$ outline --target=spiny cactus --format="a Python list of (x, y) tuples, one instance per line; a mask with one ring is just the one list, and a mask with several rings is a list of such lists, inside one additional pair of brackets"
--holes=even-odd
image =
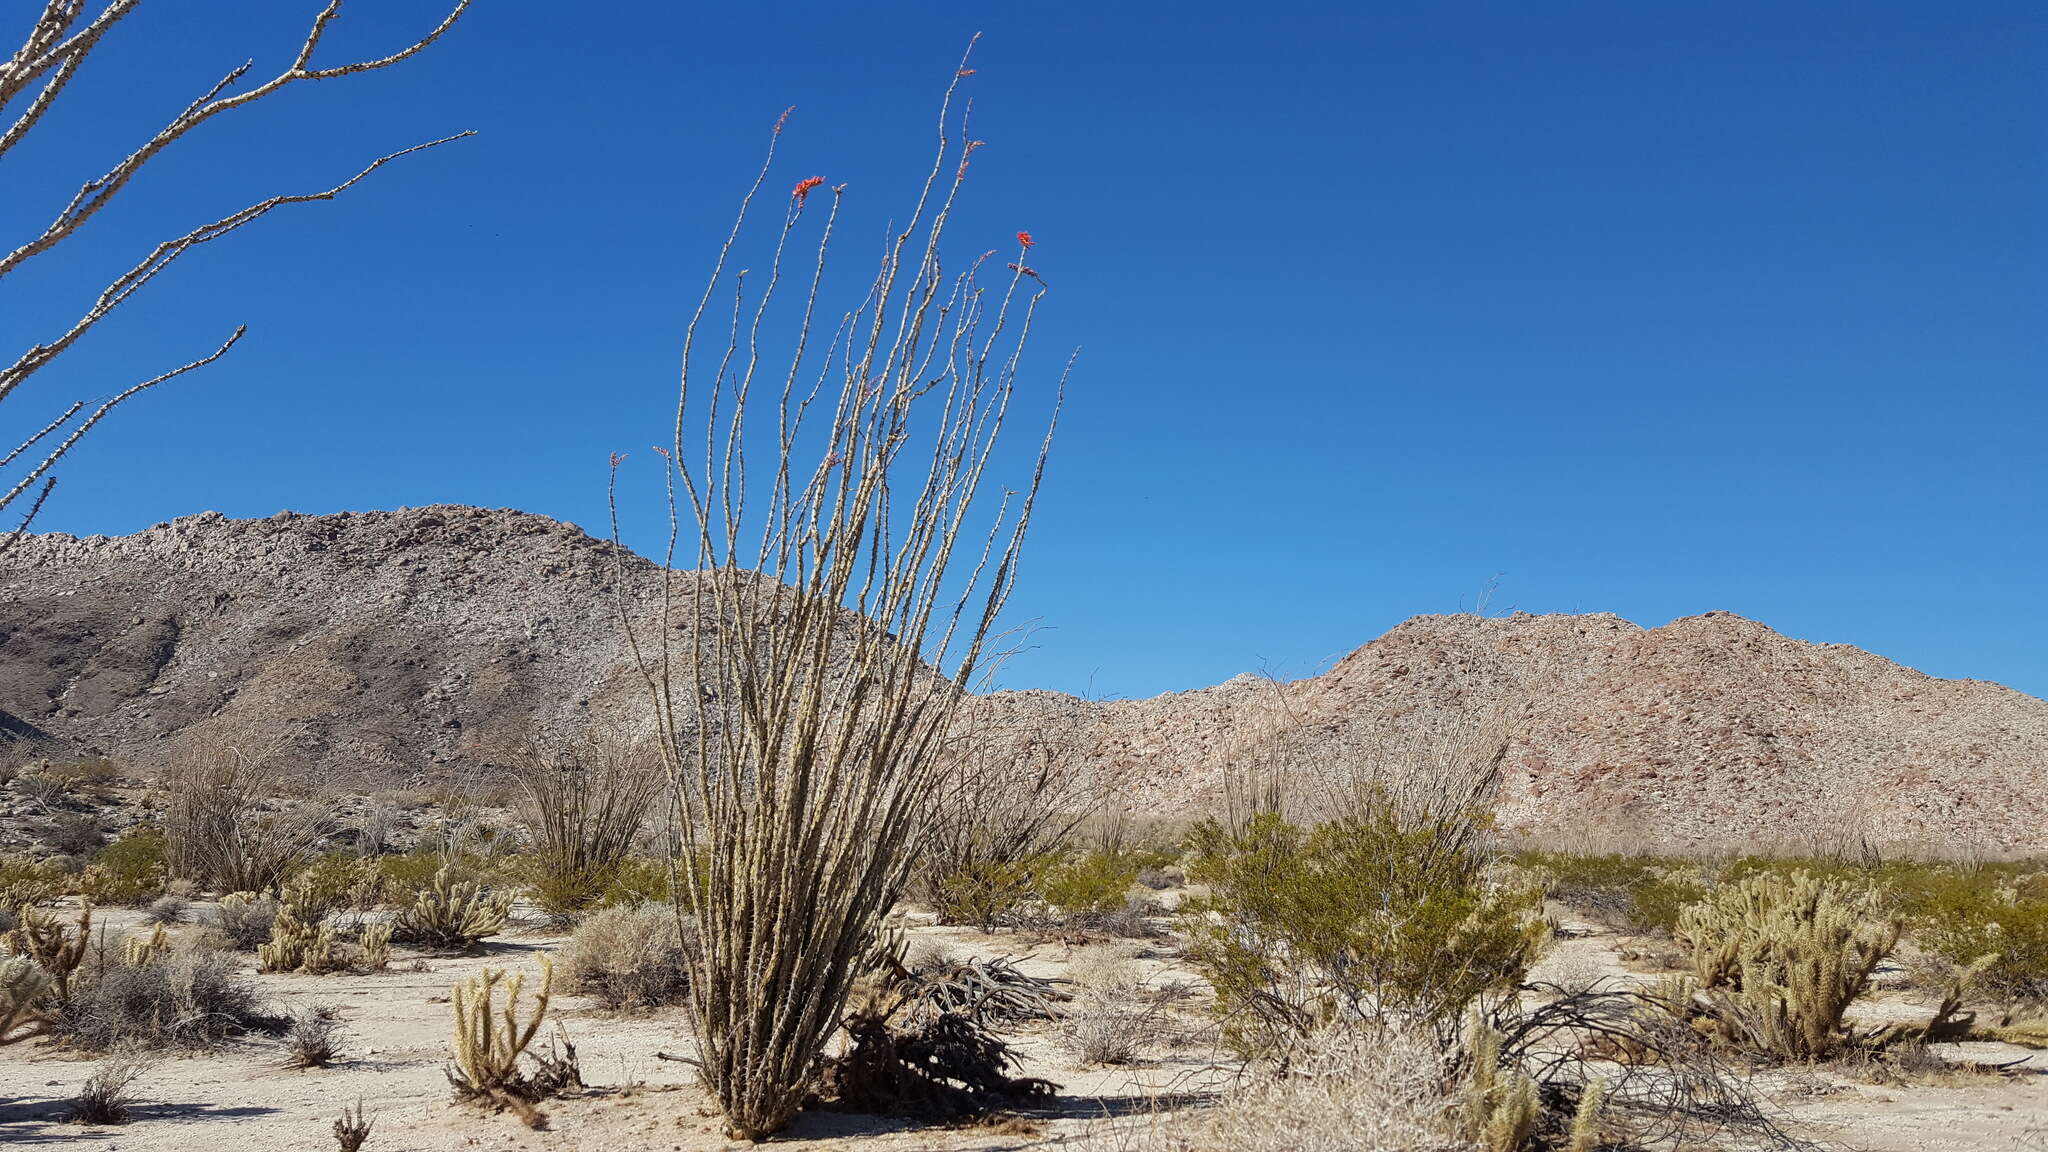
[(1800, 871), (1789, 874), (1760, 873), (1721, 887), (1682, 913), (1675, 936), (1691, 951), (1697, 984), (1690, 997), (1725, 1038), (1754, 1051), (1790, 1059), (1814, 1059), (1828, 1056), (1852, 1038), (1843, 1021), (1848, 1007), (1867, 990), (1873, 969), (1896, 948), (1903, 922), (1883, 909), (1876, 891), (1844, 882), (1824, 880)]
[(48, 1019), (38, 1005), (52, 988), (51, 978), (34, 961), (25, 956), (15, 956), (0, 961), (0, 1045), (26, 1038), (48, 1023)]
[(1473, 1029), (1472, 1072), (1464, 1113), (1467, 1136), (1488, 1152), (1519, 1152), (1527, 1142), (1541, 1113), (1535, 1081), (1518, 1069), (1501, 1067), (1501, 1033), (1475, 1020)]
[(1595, 1079), (1584, 1087), (1570, 1126), (1565, 1152), (1596, 1152), (1601, 1143), (1600, 1115), (1605, 1099), (1608, 1083), (1606, 1079)]
[(522, 1025), (518, 1006), (525, 981), (524, 973), (510, 977), (501, 1010), (494, 1003), (497, 988), (508, 977), (505, 970), (487, 968), (471, 979), (453, 987), (451, 996), (454, 1020), (452, 1043), (454, 1063), (447, 1076), (459, 1091), (467, 1095), (504, 1094), (521, 1086), (517, 1060), (542, 1025), (550, 1000), (553, 966), (546, 956), (540, 958), (542, 977), (530, 1017)]
[(266, 972), (284, 972), (301, 971), (316, 974), (334, 970), (339, 966), (334, 959), (335, 935), (332, 925), (309, 923), (294, 912), (289, 904), (279, 910), (273, 926), (271, 941), (258, 947), (259, 969)]
[(444, 868), (436, 875), (432, 889), (419, 892), (412, 906), (401, 911), (395, 923), (395, 931), (400, 938), (429, 947), (467, 950), (474, 947), (477, 942), (503, 929), (509, 917), (512, 901), (511, 893), (486, 894), (474, 881), (454, 882), (448, 869)]
[(164, 927), (158, 924), (148, 938), (128, 937), (124, 940), (123, 954), (125, 962), (132, 967), (142, 967), (168, 952), (168, 942)]
[(22, 910), (19, 925), (7, 935), (8, 950), (33, 960), (50, 979), (55, 998), (61, 1002), (70, 999), (70, 978), (84, 958), (92, 921), (93, 907), (89, 903), (81, 910), (74, 935), (68, 935), (63, 924), (54, 914), (27, 907)]
[(382, 971), (389, 963), (391, 952), (392, 925), (385, 923), (367, 925), (363, 930), (359, 944), (358, 965), (362, 970), (371, 972)]

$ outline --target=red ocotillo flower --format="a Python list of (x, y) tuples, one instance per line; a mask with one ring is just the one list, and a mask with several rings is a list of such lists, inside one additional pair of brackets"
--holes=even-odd
[(1035, 242), (1030, 232), (1026, 231), (1021, 231), (1016, 234), (1019, 243), (1023, 249), (1027, 251), (1033, 246)]
[(792, 196), (800, 205), (805, 202), (811, 191), (824, 184), (823, 178), (814, 176), (801, 181), (793, 188)]

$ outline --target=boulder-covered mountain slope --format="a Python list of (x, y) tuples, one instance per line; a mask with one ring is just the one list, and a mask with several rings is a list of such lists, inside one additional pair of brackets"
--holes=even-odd
[[(1280, 685), (1246, 676), (1212, 688), (1133, 701), (1097, 702), (1045, 691), (999, 692), (976, 701), (970, 719), (993, 740), (1048, 743), (1114, 785), (1114, 795), (1144, 814), (1195, 814), (1215, 806), (1225, 775), (1260, 741), (1279, 733), (1295, 763), (1337, 762), (1484, 716), (1502, 716), (1510, 732), (1502, 821), (1539, 834), (1582, 830), (1649, 842), (1796, 841), (1851, 822), (1881, 840), (2032, 850), (2048, 849), (2048, 702), (1991, 683), (1932, 678), (1850, 646), (1797, 642), (1745, 618), (1717, 611), (1645, 630), (1613, 615), (1419, 616), (1360, 648), (1321, 675)], [(0, 742), (104, 753), (145, 766), (197, 742), (283, 741), (303, 764), (335, 779), (398, 784), (501, 758), (537, 732), (644, 716), (645, 693), (618, 623), (621, 600), (642, 616), (658, 594), (659, 568), (564, 523), (513, 511), (437, 506), (386, 512), (234, 520), (208, 512), (120, 538), (29, 535), (0, 557)]]

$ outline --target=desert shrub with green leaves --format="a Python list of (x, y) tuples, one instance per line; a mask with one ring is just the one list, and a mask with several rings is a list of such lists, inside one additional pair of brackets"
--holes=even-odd
[(1135, 854), (1093, 850), (1041, 864), (1034, 886), (1038, 896), (1065, 916), (1072, 917), (1113, 911), (1124, 907), (1126, 894), (1136, 883), (1141, 864)]
[(118, 839), (102, 848), (77, 882), (79, 893), (93, 903), (105, 905), (140, 905), (161, 895), (167, 882), (166, 841), (162, 831), (151, 824), (131, 828)]
[(1866, 883), (1774, 870), (1759, 870), (1721, 885), (1682, 913), (1675, 936), (1690, 954), (1695, 972), (1670, 992), (1675, 1008), (1706, 1023), (1732, 1044), (1762, 1055), (1805, 1060), (1826, 1058), (1856, 1039), (1845, 1019), (1849, 1006), (1867, 991), (1873, 970), (1896, 948), (1904, 923), (1875, 888)]
[(515, 759), (508, 775), (519, 797), (517, 811), (534, 848), (520, 868), (534, 901), (544, 911), (558, 918), (572, 917), (599, 903), (634, 845), (665, 779), (658, 744), (632, 734), (599, 729), (570, 742), (531, 748)]
[(1539, 878), (1550, 898), (1611, 927), (1639, 934), (1671, 931), (1677, 924), (1681, 909), (1704, 896), (1709, 887), (1698, 865), (1674, 858), (1617, 854), (1581, 855), (1553, 852), (1522, 852), (1515, 857), (1516, 864)]
[[(1535, 891), (1495, 887), (1487, 881), (1487, 856), (1471, 838), (1433, 823), (1405, 825), (1392, 802), (1367, 802), (1336, 818), (1306, 829), (1268, 811), (1233, 829), (1211, 821), (1191, 832), (1192, 881), (1209, 886), (1209, 894), (1183, 904), (1192, 960), (1215, 987), (1226, 1040), (1244, 1056), (1284, 1058), (1304, 1038), (1336, 1022), (1398, 1019), (1456, 1031), (1475, 998), (1518, 985), (1547, 942)], [(1483, 814), (1466, 812), (1458, 819), (1483, 824)]]
[(614, 870), (600, 902), (602, 908), (633, 907), (646, 903), (664, 904), (673, 901), (671, 864), (665, 859), (628, 855)]
[(2009, 1015), (2018, 1005), (2048, 1005), (2048, 873), (2017, 873), (2010, 870), (1957, 870), (1940, 883), (1926, 883), (1904, 909), (1916, 940), (1922, 950), (1959, 973), (1968, 973), (1968, 991), (2006, 1003)]

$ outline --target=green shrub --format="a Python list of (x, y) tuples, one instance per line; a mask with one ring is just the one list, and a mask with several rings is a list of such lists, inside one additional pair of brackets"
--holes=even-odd
[(1975, 989), (2010, 1004), (2048, 1001), (2048, 875), (2037, 874), (2012, 880), (1998, 874), (1953, 875), (1947, 885), (1927, 887), (1909, 906), (1909, 920), (1919, 944), (1927, 952), (1959, 970), (1980, 966), (1971, 981)]
[(1212, 822), (1191, 832), (1192, 880), (1210, 886), (1210, 895), (1184, 903), (1183, 924), (1192, 941), (1190, 957), (1215, 988), (1226, 1041), (1246, 1057), (1280, 1057), (1330, 1023), (1405, 1019), (1441, 1029), (1462, 1030), (1464, 1013), (1478, 996), (1518, 985), (1547, 942), (1536, 892), (1488, 886), (1485, 860), (1466, 836), (1445, 836), (1442, 826), (1404, 828), (1390, 805), (1365, 805), (1347, 816), (1306, 829), (1264, 812), (1234, 831)]
[(387, 898), (397, 903), (409, 903), (418, 893), (431, 890), (439, 873), (446, 867), (457, 880), (478, 880), (480, 874), (469, 860), (449, 861), (436, 851), (422, 849), (408, 853), (383, 856), (377, 859), (376, 865), (384, 880)]
[(165, 838), (160, 829), (149, 825), (136, 826), (99, 851), (79, 881), (80, 893), (93, 903), (107, 905), (135, 905), (145, 903), (162, 893), (167, 879)]
[(989, 860), (958, 865), (944, 873), (929, 876), (926, 883), (929, 899), (943, 924), (968, 924), (987, 932), (1031, 902), (1038, 885), (1034, 861)]
[(1673, 930), (1683, 907), (1702, 898), (1709, 889), (1697, 866), (1673, 858), (1616, 854), (1580, 855), (1528, 851), (1517, 856), (1517, 864), (1541, 878), (1547, 896), (1608, 926), (1639, 934)]
[(605, 888), (601, 900), (602, 907), (634, 907), (646, 903), (665, 904), (673, 899), (671, 866), (666, 859), (649, 857), (629, 856), (618, 865)]
[(1112, 911), (1124, 907), (1126, 893), (1135, 885), (1140, 865), (1132, 854), (1097, 851), (1081, 853), (1040, 868), (1035, 886), (1037, 894), (1067, 917)]

